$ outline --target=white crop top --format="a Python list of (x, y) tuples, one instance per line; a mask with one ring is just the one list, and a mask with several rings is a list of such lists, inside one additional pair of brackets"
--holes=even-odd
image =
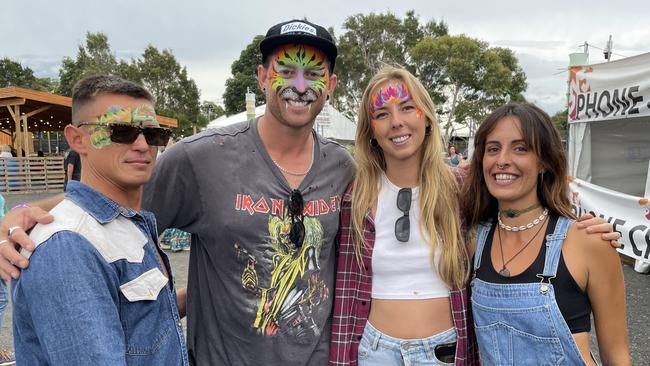
[[(404, 215), (397, 207), (397, 196), (400, 188), (391, 183), (384, 174), (381, 180), (375, 217), (375, 229), (376, 235), (372, 258), (372, 298), (383, 299), (423, 299), (449, 297), (449, 287), (441, 279), (436, 269), (432, 269), (429, 258), (431, 248), (423, 239), (419, 226), (420, 211), (419, 204), (419, 191), (417, 187), (412, 189), (412, 200), (409, 213), (410, 221), (410, 236), (408, 242), (401, 242), (397, 240), (394, 232), (396, 220)], [(436, 248), (436, 264), (440, 256), (440, 248)]]

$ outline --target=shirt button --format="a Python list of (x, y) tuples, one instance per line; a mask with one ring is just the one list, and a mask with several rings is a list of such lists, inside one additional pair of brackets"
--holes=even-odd
[(366, 301), (362, 301), (361, 304), (364, 306), (366, 306), (367, 302)]
[(360, 341), (362, 337), (360, 334), (358, 337), (357, 335), (357, 340), (359, 340)]
[(177, 324), (179, 328), (182, 328), (182, 323), (179, 321)]
[(373, 226), (371, 229), (370, 227), (370, 232), (374, 233), (375, 232), (375, 228)]

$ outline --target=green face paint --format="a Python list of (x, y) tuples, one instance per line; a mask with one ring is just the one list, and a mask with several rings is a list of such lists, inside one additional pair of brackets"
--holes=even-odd
[(313, 47), (304, 45), (287, 45), (277, 49), (273, 57), (268, 79), (270, 83), (270, 87), (279, 93), (284, 89), (294, 87), (301, 93), (309, 89), (313, 90), (319, 96), (327, 92), (329, 80), (329, 71), (324, 54), (319, 50)]
[(118, 105), (114, 105), (108, 108), (106, 113), (97, 117), (96, 122), (101, 124), (116, 123), (126, 124), (137, 123), (144, 123), (149, 122), (153, 123), (157, 126), (158, 125), (155, 112), (153, 106), (147, 104), (135, 108), (129, 107), (122, 107)]
[(95, 149), (101, 149), (111, 144), (109, 124), (115, 123), (118, 124), (134, 124), (152, 126), (159, 126), (153, 106), (147, 104), (136, 107), (123, 107), (118, 105), (114, 105), (108, 108), (106, 113), (97, 117), (94, 121), (89, 122), (99, 124), (90, 127), (89, 131), (91, 144)]

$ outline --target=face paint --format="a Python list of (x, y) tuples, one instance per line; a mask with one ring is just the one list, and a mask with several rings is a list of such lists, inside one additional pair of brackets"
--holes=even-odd
[(106, 113), (97, 117), (98, 118), (94, 121), (101, 124), (116, 123), (126, 124), (137, 123), (141, 124), (143, 123), (150, 122), (158, 125), (155, 112), (153, 106), (147, 104), (135, 108), (129, 107), (122, 107), (118, 105), (114, 105), (108, 108)]
[(287, 45), (276, 50), (269, 72), (268, 79), (271, 87), (280, 95), (282, 90), (293, 87), (300, 93), (310, 90), (316, 93), (318, 97), (327, 92), (329, 80), (329, 71), (324, 54), (319, 50), (311, 46), (299, 45)]
[(390, 104), (396, 105), (405, 101), (412, 99), (412, 98), (407, 89), (406, 85), (399, 83), (401, 84), (390, 84), (384, 89), (379, 89), (376, 94), (371, 96), (371, 102), (369, 108), (372, 116), (374, 116), (375, 112), (379, 109)]
[(110, 135), (109, 130), (107, 126), (103, 125), (104, 126), (92, 126), (90, 130), (90, 137), (91, 145), (96, 149), (101, 149), (111, 144)]
[(149, 126), (159, 126), (153, 106), (147, 104), (137, 107), (123, 107), (118, 105), (114, 105), (108, 108), (106, 113), (97, 117), (95, 121), (91, 121), (101, 125), (91, 126), (89, 130), (91, 145), (97, 149), (101, 149), (111, 144), (110, 135), (108, 124), (114, 123), (125, 124), (137, 124), (141, 125), (145, 124)]

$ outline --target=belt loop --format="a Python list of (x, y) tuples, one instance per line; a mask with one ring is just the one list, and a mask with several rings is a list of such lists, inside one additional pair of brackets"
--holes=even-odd
[(422, 341), (426, 355), (427, 359), (430, 360), (435, 360), (435, 346), (438, 344), (434, 344), (434, 342), (430, 339), (423, 339)]
[(376, 351), (378, 347), (378, 344), (380, 340), (382, 333), (373, 327), (372, 329), (373, 331), (372, 345), (371, 343), (372, 349), (374, 351)]

